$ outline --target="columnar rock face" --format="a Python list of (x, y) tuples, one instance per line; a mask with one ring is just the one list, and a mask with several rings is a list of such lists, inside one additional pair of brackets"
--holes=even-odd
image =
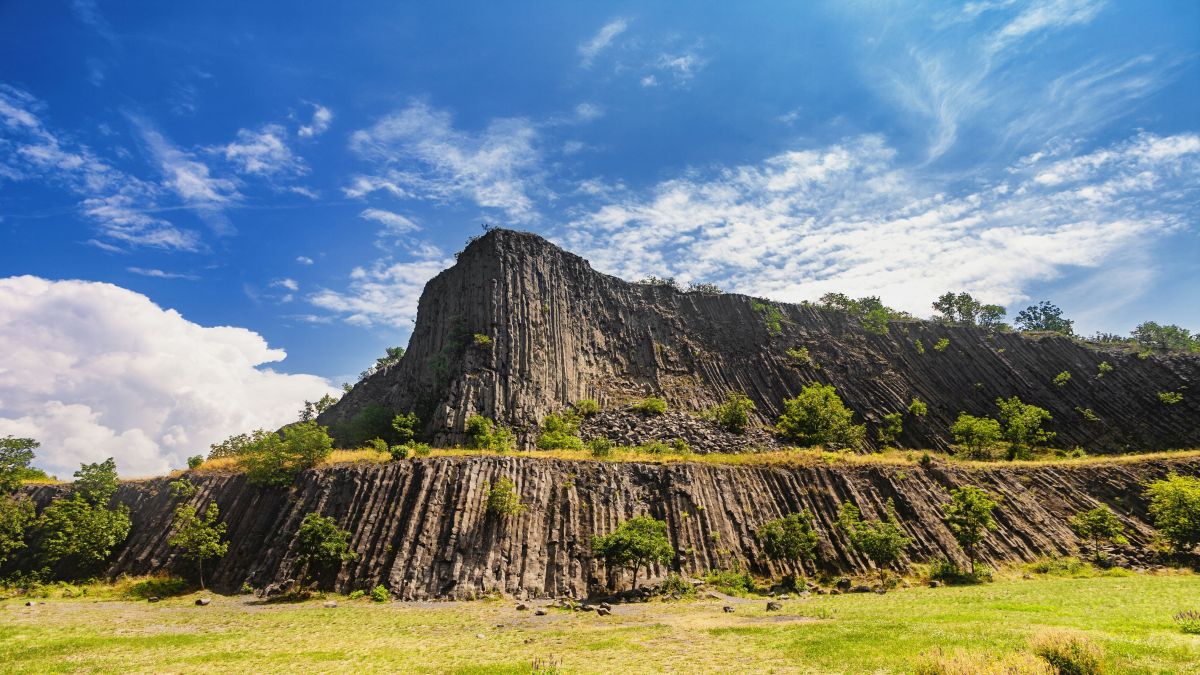
[[(728, 391), (744, 392), (756, 402), (760, 424), (774, 422), (784, 401), (810, 382), (830, 383), (869, 428), (869, 440), (885, 414), (904, 411), (915, 397), (929, 404), (927, 418), (906, 417), (900, 442), (907, 447), (946, 449), (951, 440), (947, 429), (960, 412), (996, 416), (996, 398), (1014, 396), (1049, 410), (1060, 447), (1083, 446), (1088, 452), (1115, 452), (1200, 446), (1200, 357), (1193, 355), (1139, 355), (1086, 345), (1062, 336), (1033, 336), (927, 322), (891, 322), (885, 335), (872, 333), (847, 314), (810, 306), (770, 303), (783, 315), (779, 323), (768, 322), (764, 303), (742, 295), (681, 292), (667, 287), (630, 283), (596, 272), (583, 260), (534, 235), (497, 229), (479, 238), (459, 254), (458, 263), (429, 282), (420, 301), (417, 322), (404, 360), (365, 379), (319, 420), (335, 429), (369, 404), (421, 415), (427, 439), (440, 446), (461, 443), (465, 418), (475, 412), (514, 426), (528, 445), (541, 418), (588, 397), (612, 409), (649, 394), (663, 396), (676, 410), (702, 411), (721, 401)], [(812, 363), (796, 363), (787, 353), (788, 348), (808, 348)], [(1160, 392), (1183, 392), (1183, 400), (1171, 406), (1158, 398)], [(1065, 371), (1072, 375), (1061, 387), (1053, 379)], [(1113, 368), (1102, 374), (1103, 361)]]
[[(312, 510), (333, 517), (350, 532), (357, 559), (323, 582), (342, 592), (383, 584), (401, 598), (469, 598), (496, 591), (519, 596), (581, 596), (603, 584), (605, 570), (591, 556), (590, 537), (608, 532), (632, 516), (648, 513), (667, 522), (677, 557), (672, 565), (654, 570), (657, 577), (673, 568), (689, 576), (736, 565), (763, 574), (791, 573), (791, 565), (763, 562), (754, 532), (765, 521), (807, 508), (815, 514), (820, 567), (829, 572), (868, 571), (870, 564), (852, 552), (835, 525), (839, 505), (851, 500), (868, 516), (879, 516), (890, 498), (913, 542), (908, 560), (923, 561), (940, 556), (964, 561), (941, 517), (950, 490), (964, 484), (977, 485), (1002, 498), (996, 513), (997, 528), (980, 546), (981, 559), (995, 564), (1074, 552), (1080, 542), (1065, 522), (1075, 513), (1106, 503), (1121, 517), (1133, 546), (1144, 548), (1152, 538), (1140, 485), (1169, 473), (1200, 474), (1200, 460), (1187, 459), (1067, 466), (968, 468), (938, 464), (927, 466), (847, 465), (726, 467), (703, 464), (644, 464), (479, 456), (411, 460), (379, 465), (354, 465), (304, 472), (290, 490), (248, 487), (242, 475), (190, 477), (200, 488), (190, 502), (202, 509), (215, 500), (228, 527), (229, 551), (220, 561), (206, 566), (210, 583), (218, 590), (235, 591), (245, 582), (259, 588), (288, 580), (295, 572), (295, 534), (303, 517)], [(130, 506), (133, 530), (108, 571), (111, 575), (193, 569), (167, 542), (173, 509), (179, 503), (162, 479), (122, 484), (117, 499)], [(501, 477), (512, 478), (526, 510), (518, 516), (501, 517), (485, 512), (488, 485)], [(61, 488), (37, 488), (35, 498), (43, 507)]]

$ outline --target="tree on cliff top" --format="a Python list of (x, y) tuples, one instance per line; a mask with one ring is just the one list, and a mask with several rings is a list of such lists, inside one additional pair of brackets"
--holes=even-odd
[(274, 487), (282, 487), (290, 484), (299, 472), (316, 466), (332, 452), (332, 441), (325, 428), (313, 421), (291, 424), (277, 433), (264, 434), (246, 448), (239, 458), (240, 465), (246, 470), (248, 481), (253, 484)]
[(614, 568), (631, 567), (633, 572), (632, 588), (636, 589), (638, 571), (640, 567), (646, 566), (648, 575), (651, 564), (668, 564), (675, 555), (669, 539), (667, 524), (648, 515), (643, 515), (631, 519), (623, 523), (615, 530), (609, 534), (601, 536), (594, 536), (592, 542), (593, 553), (604, 560), (607, 569), (611, 572)]

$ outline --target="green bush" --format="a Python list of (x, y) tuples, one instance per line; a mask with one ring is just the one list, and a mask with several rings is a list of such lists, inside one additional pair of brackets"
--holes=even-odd
[(669, 596), (678, 596), (682, 599), (693, 598), (696, 596), (695, 588), (680, 575), (674, 572), (667, 574), (659, 589), (661, 594)]
[(366, 446), (375, 451), (384, 454), (390, 454), (390, 447), (387, 442), (380, 438), (370, 439), (366, 444)]
[(587, 442), (587, 446), (592, 456), (599, 459), (610, 457), (613, 450), (613, 442), (605, 437), (598, 437), (592, 439)]
[(843, 502), (838, 515), (838, 527), (849, 540), (852, 547), (874, 563), (879, 573), (881, 583), (885, 579), (887, 567), (900, 559), (912, 541), (905, 533), (898, 520), (893, 501), (889, 498), (883, 518), (878, 520), (864, 520), (859, 509), (850, 502)]
[(304, 517), (296, 536), (297, 562), (300, 572), (296, 577), (297, 585), (304, 585), (312, 571), (325, 572), (357, 558), (350, 545), (351, 533), (340, 528), (334, 518), (320, 515), (316, 512), (310, 512)]
[(728, 431), (739, 434), (744, 433), (750, 422), (750, 414), (755, 411), (756, 407), (754, 402), (744, 394), (736, 392), (728, 392), (724, 402), (714, 408), (711, 412), (711, 416), (717, 424)]
[(707, 584), (728, 595), (744, 595), (750, 593), (754, 593), (757, 589), (754, 581), (750, 574), (739, 569), (725, 569), (723, 570), (713, 570), (707, 573), (704, 580)]
[(395, 431), (392, 424), (396, 416), (392, 411), (378, 404), (368, 404), (361, 409), (345, 424), (338, 427), (335, 432), (344, 447), (359, 447), (374, 438), (382, 438), (389, 441), (395, 440)]
[(929, 563), (929, 580), (936, 580), (948, 585), (964, 585), (992, 582), (993, 575), (991, 570), (983, 567), (976, 568), (974, 572), (964, 570), (952, 561), (944, 558), (937, 558)]
[(494, 343), (493, 339), (485, 334), (475, 333), (473, 336), (473, 343), (475, 347), (483, 349), (491, 349)]
[(397, 414), (392, 420), (391, 424), (394, 434), (392, 439), (394, 443), (403, 445), (415, 440), (420, 429), (420, 420), (415, 413), (410, 412), (405, 414)]
[(239, 462), (246, 471), (248, 481), (255, 485), (281, 487), (291, 484), (297, 473), (315, 466), (328, 457), (332, 450), (332, 441), (325, 427), (320, 426), (314, 421), (296, 423), (285, 427), (277, 434), (267, 434), (252, 443), (240, 457)]
[(590, 417), (600, 412), (600, 405), (595, 399), (582, 399), (573, 405), (574, 412), (584, 418)]
[(808, 560), (812, 560), (817, 543), (817, 536), (813, 526), (813, 515), (808, 509), (763, 523), (756, 531), (756, 535), (763, 548), (763, 552), (768, 559), (789, 562), (798, 566)]
[(1104, 361), (1099, 364), (1098, 369), (1097, 378), (1102, 378), (1108, 373), (1113, 371), (1113, 367), (1108, 361)]
[(501, 477), (493, 484), (486, 486), (487, 495), (486, 504), (486, 512), (500, 516), (517, 516), (527, 508), (522, 504), (516, 489), (515, 483), (507, 477)]
[(189, 589), (189, 584), (183, 579), (175, 577), (151, 577), (138, 582), (129, 587), (127, 594), (132, 597), (144, 599), (152, 597), (170, 597), (185, 594)]
[(890, 446), (894, 444), (903, 431), (903, 413), (897, 412), (885, 414), (883, 417), (883, 422), (877, 432), (879, 442), (886, 446)]
[(1171, 548), (1176, 552), (1185, 553), (1190, 551), (1200, 544), (1200, 478), (1170, 473), (1166, 479), (1150, 482), (1144, 493), (1150, 499), (1149, 512), (1155, 526)]
[(1054, 576), (1070, 577), (1089, 576), (1093, 571), (1091, 566), (1077, 558), (1069, 556), (1063, 557), (1054, 556), (1042, 558), (1025, 565), (1025, 569), (1030, 573)]
[(1179, 392), (1167, 391), (1163, 392), (1158, 392), (1157, 397), (1163, 403), (1167, 405), (1174, 405), (1183, 401), (1183, 394)]
[(1028, 458), (1030, 451), (1052, 440), (1056, 434), (1042, 429), (1042, 424), (1053, 419), (1049, 411), (1035, 405), (1023, 403), (1018, 397), (1014, 396), (1007, 399), (997, 398), (996, 403), (1000, 411), (999, 416), (1004, 425), (1003, 436), (1009, 443), (1008, 460)]
[(806, 366), (813, 367), (816, 365), (807, 347), (801, 347), (797, 348), (788, 348), (785, 353), (789, 360), (790, 365), (797, 368)]
[(1071, 373), (1068, 371), (1064, 371), (1053, 377), (1053, 384), (1056, 386), (1061, 388), (1066, 386), (1071, 381)]
[(632, 448), (638, 452), (658, 455), (672, 452), (672, 447), (666, 443), (660, 440), (653, 440), (649, 442)]
[(665, 565), (674, 557), (675, 551), (671, 546), (666, 523), (647, 515), (635, 517), (623, 523), (609, 534), (593, 536), (592, 549), (595, 556), (603, 560), (607, 570), (611, 571), (616, 568), (631, 567), (633, 571), (632, 587), (636, 589), (638, 572), (641, 567), (648, 567), (654, 563)]
[(1058, 629), (1046, 629), (1034, 636), (1030, 641), (1030, 650), (1037, 656), (1047, 662), (1057, 675), (1094, 675), (1104, 672), (1103, 650), (1080, 632)]
[(821, 445), (832, 449), (861, 447), (865, 434), (865, 425), (856, 425), (852, 423), (854, 412), (844, 405), (833, 386), (813, 383), (804, 387), (798, 396), (784, 401), (784, 412), (777, 422), (776, 431), (782, 438), (807, 446)]
[(648, 397), (633, 404), (631, 408), (633, 412), (648, 416), (656, 416), (664, 414), (667, 409), (667, 402), (663, 399), (659, 397)]
[(1189, 634), (1200, 634), (1200, 611), (1192, 610), (1186, 610), (1178, 613), (1173, 617), (1175, 622), (1178, 624), (1182, 632)]
[(410, 445), (394, 445), (389, 448), (389, 453), (393, 462), (407, 459), (411, 451)]
[(351, 592), (348, 597), (349, 600), (357, 600), (362, 598), (366, 596), (366, 591), (359, 589)]
[(572, 414), (557, 415), (549, 414), (542, 420), (541, 431), (536, 441), (536, 447), (541, 450), (562, 449), (582, 450), (584, 446), (582, 439), (578, 436), (578, 419)]
[(911, 402), (907, 410), (909, 414), (918, 417), (925, 417), (928, 413), (928, 409), (927, 404), (922, 401), (918, 398), (914, 397)]
[(390, 601), (390, 594), (388, 590), (384, 585), (380, 584), (372, 589), (370, 595), (372, 601), (381, 603)]
[(195, 469), (202, 465), (204, 461), (204, 457), (201, 455), (196, 455), (188, 458), (187, 461), (187, 465), (189, 469)]
[(412, 449), (412, 454), (416, 457), (429, 457), (432, 451), (432, 447), (428, 443), (411, 442), (408, 447)]
[(1123, 544), (1127, 543), (1124, 535), (1124, 527), (1121, 521), (1111, 509), (1106, 506), (1099, 507), (1078, 513), (1071, 518), (1068, 524), (1075, 533), (1083, 539), (1090, 540), (1092, 551), (1098, 563), (1102, 555), (1100, 547), (1101, 543), (1108, 542)]
[(950, 344), (950, 339), (943, 337), (934, 344), (933, 349), (938, 352), (944, 352), (948, 348)]
[(771, 336), (778, 335), (782, 332), (782, 324), (784, 320), (784, 316), (781, 310), (775, 305), (768, 303), (764, 303), (757, 300), (751, 300), (751, 308), (761, 315), (768, 332)]
[(509, 428), (495, 423), (492, 419), (476, 414), (467, 418), (465, 425), (465, 432), (467, 436), (467, 444), (469, 448), (491, 450), (498, 452), (506, 452), (515, 448), (516, 441), (515, 436)]

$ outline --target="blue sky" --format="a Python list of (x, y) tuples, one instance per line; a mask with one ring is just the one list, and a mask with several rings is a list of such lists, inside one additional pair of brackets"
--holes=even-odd
[[(405, 344), (421, 287), (484, 222), (540, 232), (620, 276), (669, 275), (792, 302), (835, 290), (870, 295), (923, 316), (942, 290), (965, 290), (1015, 311), (1040, 298), (1059, 303), (1082, 331), (1126, 332), (1146, 318), (1200, 329), (1197, 181), (1200, 167), (1200, 8), (1195, 2), (1105, 2), (1097, 0), (999, 0), (964, 3), (858, 2), (666, 3), (206, 3), (0, 2), (0, 231), (4, 335), (18, 346), (0, 358), (0, 433), (35, 433), (80, 450), (62, 455), (63, 467), (95, 447), (141, 447), (131, 464), (149, 471), (239, 424), (272, 424), (298, 400), (355, 376), (388, 346)], [(62, 358), (93, 331), (94, 360)], [(19, 376), (63, 383), (26, 392)], [(118, 405), (101, 395), (114, 387), (134, 393)], [(154, 370), (183, 360), (192, 371), (165, 375)], [(149, 334), (177, 336), (171, 345), (141, 344)], [(227, 382), (224, 394), (205, 393), (205, 379)], [(145, 360), (175, 350), (181, 354), (151, 368)]]

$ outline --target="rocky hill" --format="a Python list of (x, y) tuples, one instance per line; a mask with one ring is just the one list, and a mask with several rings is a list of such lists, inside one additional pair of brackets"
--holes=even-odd
[[(885, 334), (869, 331), (853, 315), (812, 306), (767, 302), (741, 295), (682, 292), (669, 287), (632, 283), (594, 271), (587, 261), (531, 234), (496, 229), (472, 242), (453, 265), (428, 283), (420, 300), (417, 322), (403, 360), (366, 378), (319, 419), (335, 431), (368, 405), (380, 405), (392, 412), (418, 412), (426, 439), (439, 446), (462, 443), (465, 418), (475, 412), (517, 428), (523, 444), (529, 445), (541, 419), (582, 399), (596, 399), (608, 412), (609, 424), (584, 431), (629, 442), (682, 434), (698, 452), (729, 448), (731, 441), (682, 421), (639, 430), (637, 418), (620, 416), (621, 407), (650, 394), (664, 397), (676, 412), (698, 412), (710, 408), (731, 391), (743, 392), (756, 402), (760, 425), (773, 424), (785, 400), (811, 381), (831, 384), (868, 427), (869, 440), (885, 414), (905, 410), (914, 397), (928, 403), (928, 417), (907, 419), (900, 443), (906, 447), (946, 449), (951, 441), (948, 428), (960, 412), (996, 416), (995, 399), (1014, 395), (1050, 411), (1057, 445), (1100, 453), (1200, 446), (1200, 357), (1193, 355), (1140, 355), (1116, 349), (1103, 349), (1060, 335), (1029, 335), (923, 321), (891, 321)], [(1159, 392), (1182, 392), (1182, 402), (1171, 405), (1159, 400)], [(796, 362), (786, 351), (806, 347), (812, 362)], [(742, 444), (745, 448), (771, 441), (759, 434)], [(1056, 385), (1055, 376), (1070, 372), (1070, 380)], [(1113, 368), (1102, 375), (1102, 361)]]
[[(677, 557), (672, 566), (655, 569), (659, 578), (673, 567), (687, 576), (736, 566), (774, 577), (793, 571), (788, 564), (763, 563), (754, 531), (765, 521), (808, 508), (815, 514), (820, 568), (828, 573), (870, 571), (869, 563), (854, 553), (834, 525), (839, 504), (849, 499), (872, 517), (892, 498), (905, 528), (914, 540), (907, 559), (922, 562), (938, 556), (964, 560), (940, 515), (951, 488), (970, 483), (1001, 497), (996, 516), (998, 527), (980, 546), (982, 559), (992, 564), (1074, 553), (1080, 542), (1065, 522), (1071, 515), (1107, 503), (1124, 522), (1132, 547), (1113, 560), (1138, 566), (1135, 549), (1144, 549), (1153, 538), (1140, 485), (1169, 473), (1200, 474), (1196, 458), (1119, 463), (973, 468), (935, 463), (929, 466), (845, 465), (727, 467), (702, 464), (640, 464), (488, 456), (417, 459), (380, 465), (354, 465), (304, 472), (290, 490), (248, 487), (244, 475), (191, 475), (199, 490), (190, 502), (202, 509), (215, 499), (228, 526), (229, 552), (209, 568), (209, 581), (217, 590), (236, 591), (244, 582), (258, 588), (287, 581), (295, 572), (295, 534), (303, 517), (312, 510), (334, 517), (351, 532), (357, 558), (323, 583), (342, 592), (385, 584), (395, 596), (407, 599), (470, 598), (497, 591), (521, 597), (581, 596), (603, 584), (605, 570), (591, 555), (591, 535), (607, 533), (629, 517), (648, 513), (667, 522)], [(163, 479), (122, 484), (117, 499), (130, 507), (134, 529), (115, 557), (108, 574), (190, 573), (193, 565), (167, 544), (176, 499)], [(486, 513), (487, 485), (502, 476), (512, 478), (526, 510), (518, 516), (500, 517)], [(32, 495), (43, 506), (63, 488), (42, 487)]]

